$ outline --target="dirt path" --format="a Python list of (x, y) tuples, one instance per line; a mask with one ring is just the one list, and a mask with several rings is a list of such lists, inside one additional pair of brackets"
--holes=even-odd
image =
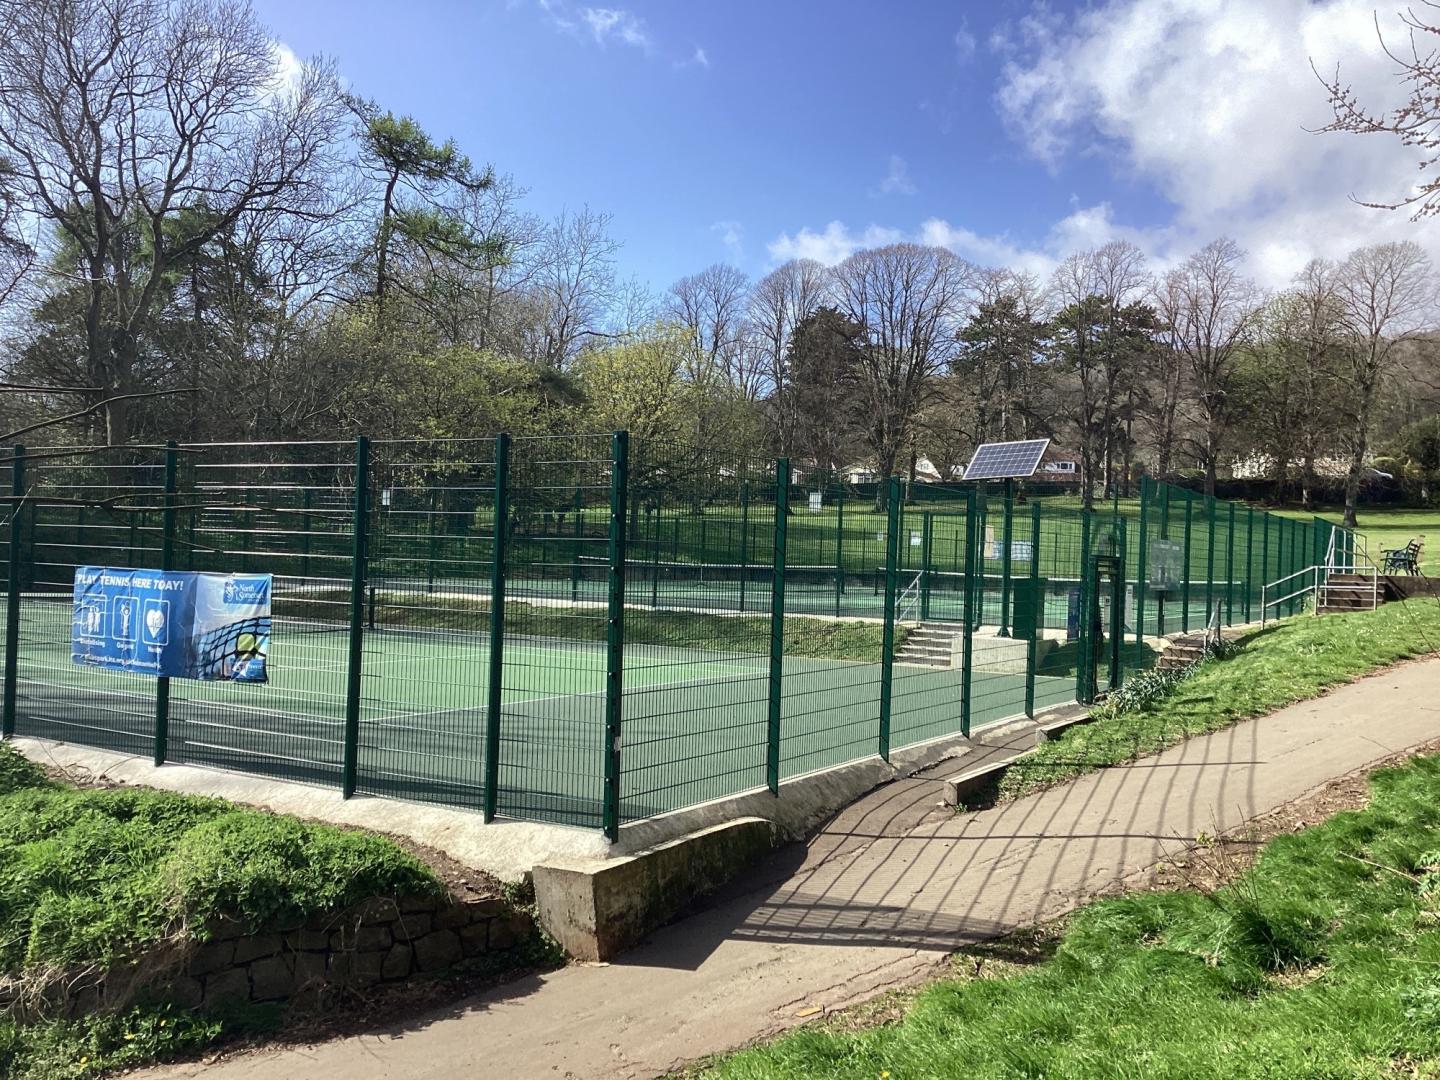
[(806, 849), (783, 854), (722, 904), (670, 927), (610, 966), (575, 966), (497, 989), (392, 1030), (318, 1044), (148, 1071), (146, 1077), (264, 1080), (427, 1080), (493, 1074), (511, 1077), (651, 1077), (696, 1057), (745, 1044), (831, 1009), (928, 976), (950, 949), (1056, 916), (1116, 887), (1198, 836), (1229, 830), (1339, 776), (1440, 736), (1440, 660), (1397, 667), (1326, 696), (1173, 748), (1163, 754), (984, 812), (958, 816), (940, 806), (937, 782), (919, 778), (887, 785), (845, 812)]

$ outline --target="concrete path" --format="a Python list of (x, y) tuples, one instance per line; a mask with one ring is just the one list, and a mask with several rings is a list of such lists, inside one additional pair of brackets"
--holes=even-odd
[(958, 816), (940, 806), (936, 778), (893, 782), (844, 812), (808, 848), (785, 852), (719, 905), (657, 933), (649, 942), (609, 966), (569, 968), (503, 987), (391, 1030), (307, 1047), (257, 1053), (209, 1065), (174, 1066), (144, 1075), (222, 1080), (431, 1080), (494, 1074), (510, 1077), (652, 1077), (690, 1059), (741, 1045), (799, 1022), (819, 1009), (849, 1004), (932, 973), (950, 949), (1057, 916), (1117, 886), (1202, 832), (1226, 830), (1300, 796), (1332, 778), (1440, 736), (1440, 660), (1396, 668), (1319, 699), (990, 811)]

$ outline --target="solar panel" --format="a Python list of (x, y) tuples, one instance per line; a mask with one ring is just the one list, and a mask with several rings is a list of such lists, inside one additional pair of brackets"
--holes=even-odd
[(1042, 457), (1050, 442), (1049, 438), (1043, 439), (983, 444), (977, 448), (964, 474), (964, 480), (980, 480), (1019, 478), (1031, 477), (1038, 467)]

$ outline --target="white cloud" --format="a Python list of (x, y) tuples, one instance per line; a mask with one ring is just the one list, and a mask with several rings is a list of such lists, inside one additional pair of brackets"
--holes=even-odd
[[(1078, 156), (1100, 156), (1119, 171), (1150, 183), (1175, 207), (1169, 227), (1143, 235), (1157, 259), (1172, 259), (1218, 235), (1230, 234), (1249, 250), (1253, 272), (1265, 285), (1281, 285), (1313, 255), (1339, 256), (1357, 245), (1398, 237), (1412, 237), (1440, 255), (1440, 224), (1410, 222), (1405, 214), (1358, 207), (1349, 196), (1391, 202), (1416, 182), (1415, 155), (1391, 140), (1312, 132), (1330, 119), (1326, 95), (1309, 64), (1329, 72), (1337, 62), (1366, 104), (1394, 104), (1398, 90), (1393, 63), (1386, 58), (1375, 35), (1373, 0), (1109, 0), (1065, 20), (1043, 6), (994, 36), (991, 45), (1006, 58), (996, 101), (1002, 116), (1027, 151), (1057, 170)], [(1055, 249), (1118, 229), (1108, 211), (1101, 217), (1069, 216), (1051, 232)], [(1382, 15), (1381, 29), (1397, 32), (1399, 21)]]
[(580, 10), (580, 17), (589, 29), (595, 41), (603, 47), (613, 40), (625, 45), (645, 50), (651, 47), (652, 41), (641, 19), (626, 10), (606, 8), (587, 8)]
[(677, 70), (689, 67), (699, 67), (706, 70), (710, 69), (711, 63), (704, 48), (697, 46), (689, 58), (676, 60), (673, 65)]
[(743, 240), (743, 228), (740, 222), (732, 220), (724, 220), (713, 223), (710, 227), (710, 231), (717, 234), (733, 261), (739, 263), (743, 258), (744, 253)]
[(917, 189), (909, 175), (907, 161), (898, 155), (893, 154), (889, 156), (887, 173), (881, 180), (877, 189), (870, 192), (871, 197), (891, 195), (914, 195)]
[(289, 45), (281, 41), (274, 41), (271, 48), (274, 65), (274, 73), (267, 90), (278, 97), (283, 97), (301, 86), (304, 76), (304, 64)]
[(811, 258), (831, 266), (863, 248), (904, 241), (944, 247), (977, 265), (1030, 272), (1044, 278), (1069, 254), (1120, 239), (1132, 241), (1151, 257), (1153, 269), (1163, 270), (1189, 252), (1176, 253), (1173, 234), (1167, 229), (1142, 230), (1116, 223), (1111, 205), (1102, 203), (1078, 208), (1054, 224), (1039, 244), (1025, 245), (1003, 235), (986, 235), (938, 217), (930, 217), (911, 230), (872, 224), (857, 233), (839, 220), (830, 222), (821, 233), (805, 228), (793, 235), (783, 233), (768, 245), (769, 256), (777, 263), (792, 258)]
[(793, 236), (783, 233), (766, 246), (770, 255), (777, 263), (794, 258), (813, 259), (826, 265), (833, 265), (842, 261), (856, 250), (898, 242), (906, 238), (902, 230), (874, 225), (867, 226), (862, 232), (856, 233), (839, 220), (830, 222), (820, 233), (804, 227)]
[(953, 38), (956, 60), (957, 64), (962, 66), (968, 63), (976, 54), (978, 45), (975, 35), (969, 30), (967, 21), (963, 19)]

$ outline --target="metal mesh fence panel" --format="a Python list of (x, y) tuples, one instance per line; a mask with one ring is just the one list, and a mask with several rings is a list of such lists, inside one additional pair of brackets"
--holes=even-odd
[(117, 751), (148, 755), (153, 754), (155, 722), (154, 680), (141, 675), (85, 669), (70, 662), (74, 570), (79, 566), (144, 566), (156, 564), (161, 536), (160, 499), (164, 484), (164, 448), (126, 447), (74, 450), (61, 447), (26, 452), (25, 503), (17, 519), (26, 556), (25, 572), (15, 584), (21, 591), (17, 673), (16, 730), (19, 734), (76, 742)]
[(486, 729), (490, 683), (490, 638), (497, 470), (496, 438), (418, 442), (380, 442), (372, 447), (369, 543), (361, 710), (358, 724), (357, 791), (484, 809), (486, 781)]
[(170, 756), (173, 760), (330, 784), (340, 781), (343, 753), (357, 482), (356, 443), (338, 441), (300, 444), (212, 444), (181, 447), (176, 518), (176, 568), (217, 573), (268, 573), (274, 576), (268, 684), (172, 680), (170, 708)]
[[(770, 460), (713, 453), (666, 441), (652, 441), (631, 447), (622, 739), (621, 807), (625, 820), (644, 817), (765, 784), (770, 675), (771, 605), (776, 545), (777, 472)], [(706, 550), (696, 538), (720, 537), (719, 551)]]
[(610, 436), (515, 438), (510, 450), (508, 523), (505, 528), (502, 689), (497, 768), (497, 808), (502, 814), (593, 827), (601, 826), (605, 810), (607, 676), (610, 670), (608, 592), (612, 584), (608, 561), (612, 534), (611, 493), (614, 464)]

